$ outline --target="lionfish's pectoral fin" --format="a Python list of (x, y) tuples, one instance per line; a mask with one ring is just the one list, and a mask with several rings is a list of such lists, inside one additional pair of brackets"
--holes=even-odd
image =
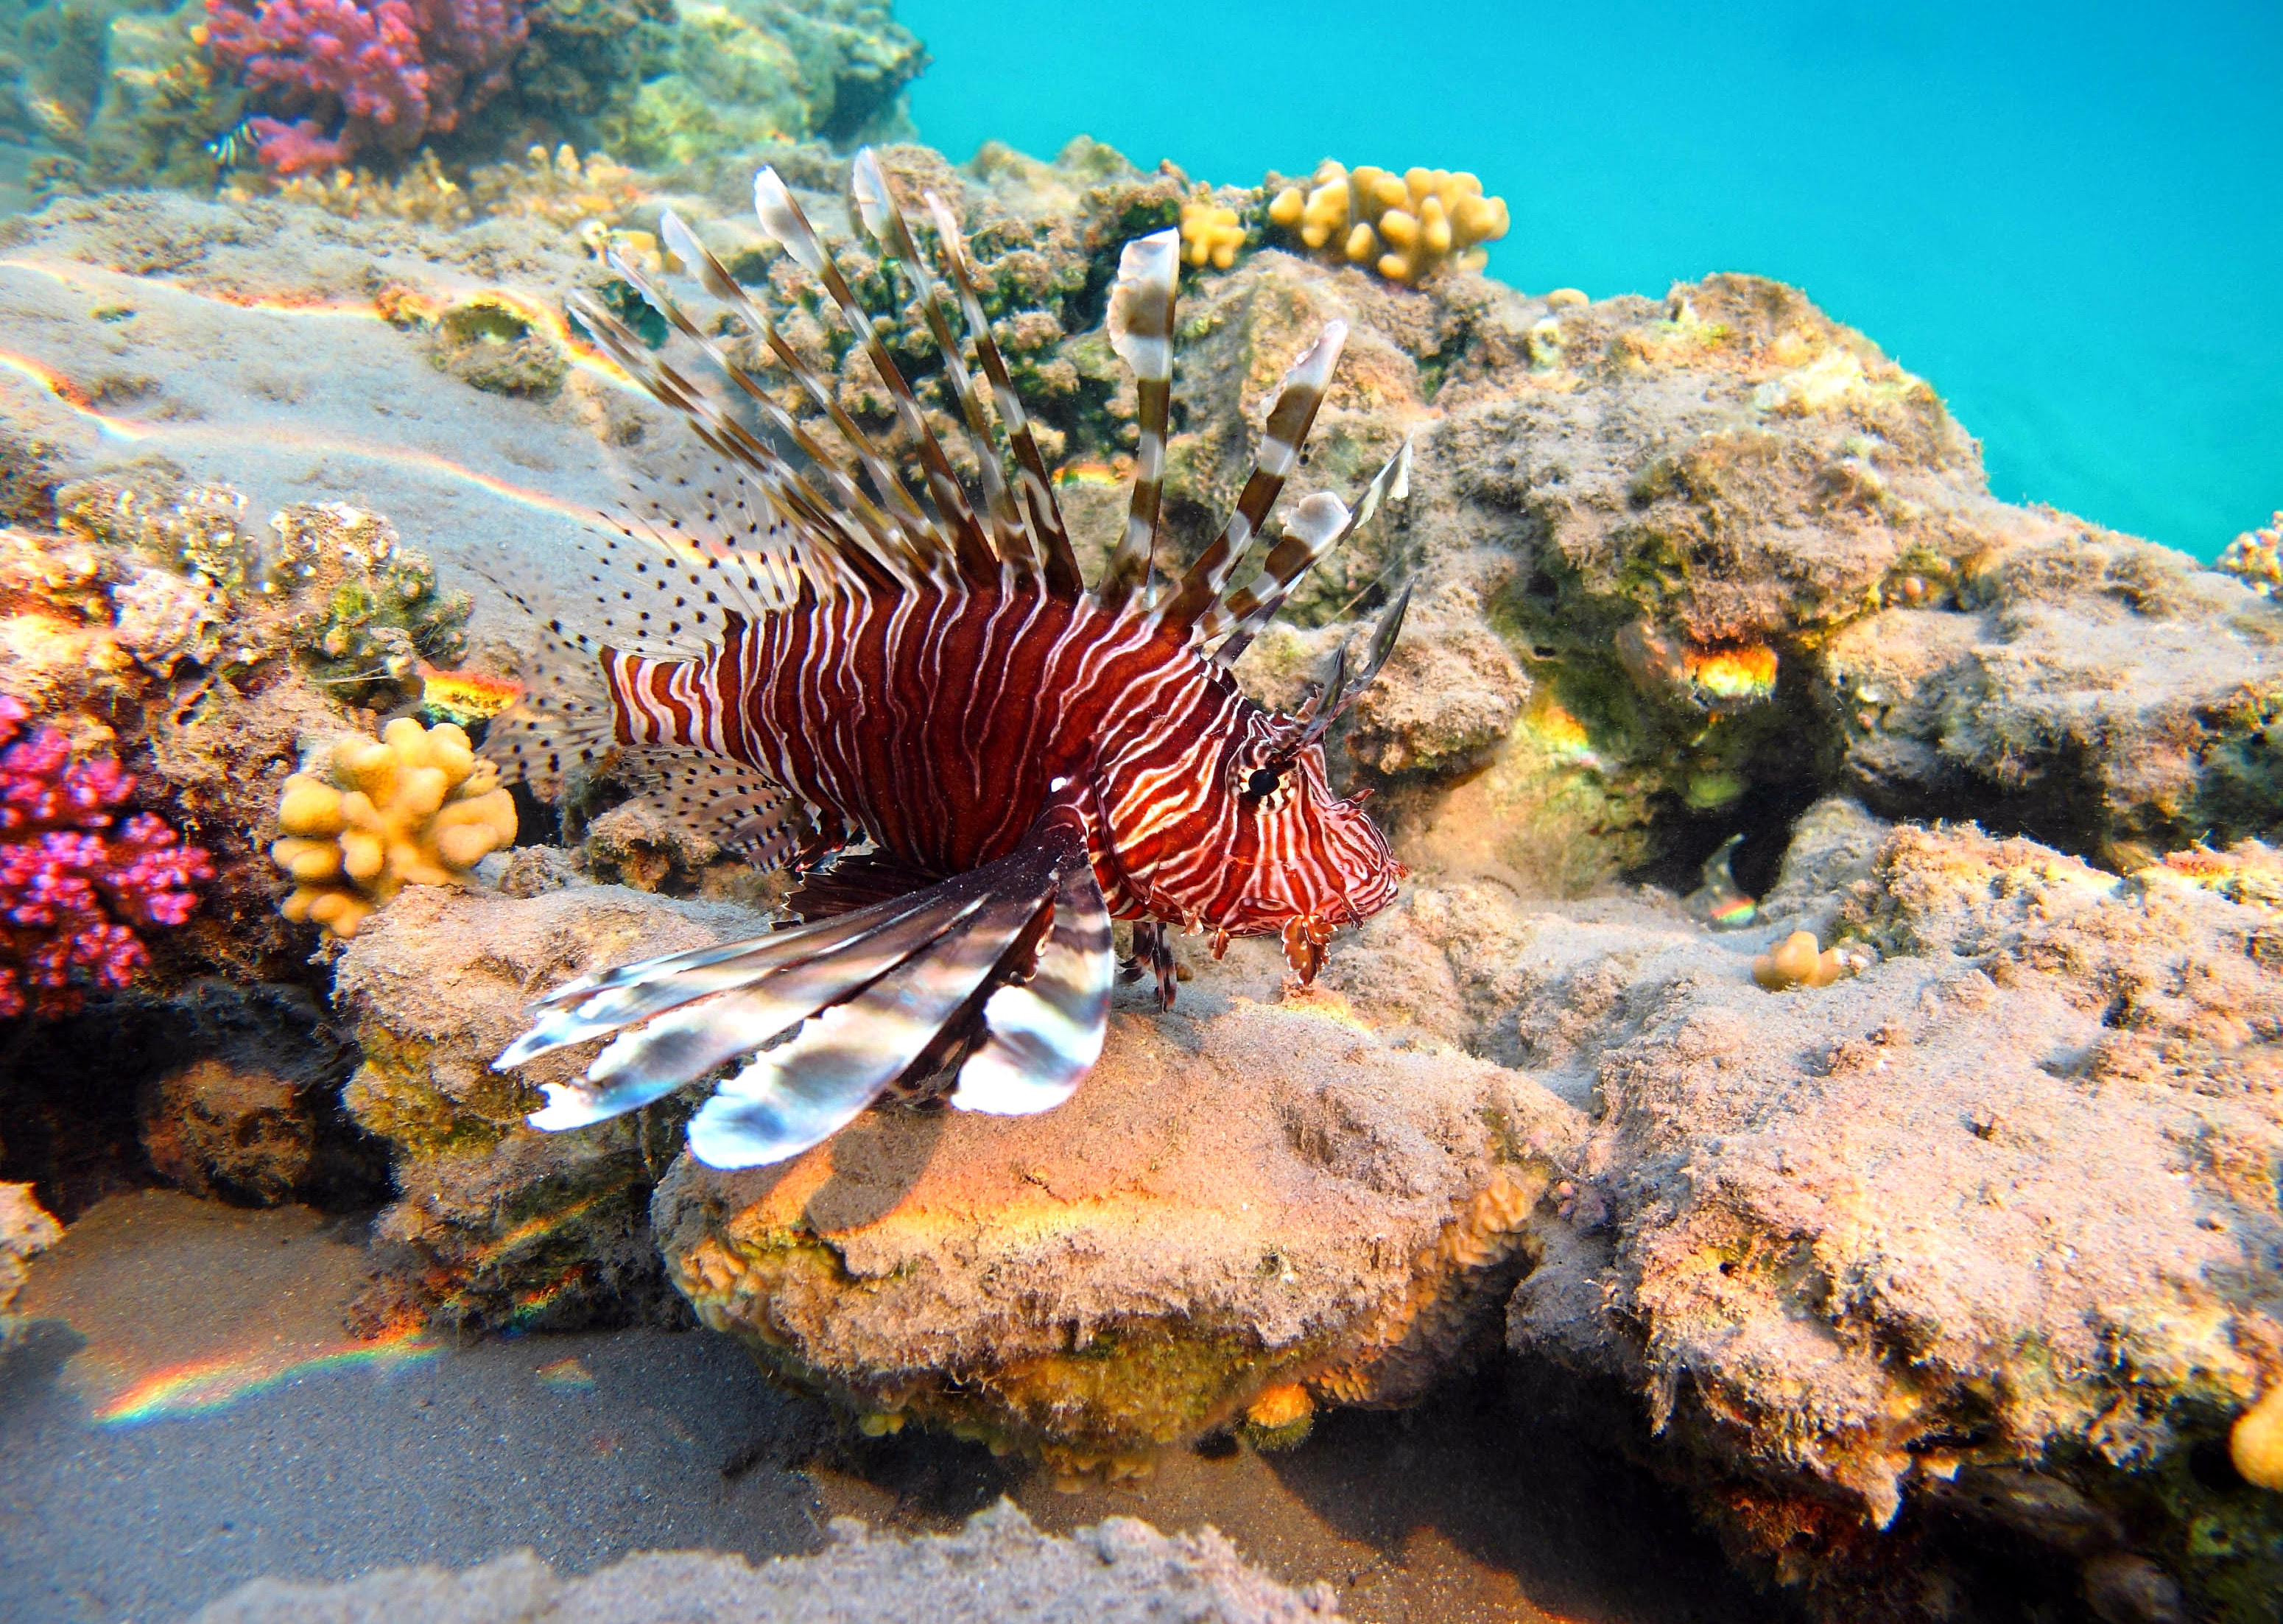
[(1079, 861), (1064, 868), (1056, 889), (1052, 925), (1039, 949), (1035, 966), (1027, 980), (1011, 982), (993, 991), (983, 1007), (984, 1042), (963, 1065), (950, 1102), (955, 1107), (997, 1114), (1027, 1114), (1049, 1109), (1068, 1098), (1098, 1058), (1104, 1038), (1114, 965), (1110, 917), (1090, 865)]
[[(1067, 1093), (1099, 1049), (1062, 1038), (1039, 1011), (1016, 999), (992, 1013), (994, 984), (1025, 973), (1058, 1013), (1086, 1009), (1055, 990), (1073, 975), (1055, 935), (1065, 876), (1075, 869), (1092, 887), (1082, 844), (1071, 832), (1048, 828), (1016, 854), (905, 896), (767, 937), (676, 954), (582, 979), (541, 999), (535, 1026), (494, 1064), (503, 1069), (570, 1042), (620, 1031), (578, 1081), (549, 1084), (549, 1104), (528, 1120), (543, 1129), (581, 1126), (648, 1103), (743, 1055), (754, 1057), (702, 1107), (689, 1131), (697, 1159), (718, 1167), (753, 1167), (792, 1156), (830, 1136), (903, 1077), (940, 1066), (983, 1019), (983, 1054), (1004, 1046), (1017, 1061), (1027, 1061), (1048, 1033), (1046, 1086)], [(798, 1027), (791, 1040), (754, 1053)]]

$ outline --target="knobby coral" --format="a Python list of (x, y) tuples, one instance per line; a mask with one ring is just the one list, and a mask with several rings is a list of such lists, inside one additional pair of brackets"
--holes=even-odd
[(1503, 238), (1509, 227), (1509, 213), (1503, 199), (1484, 196), (1478, 178), (1470, 173), (1412, 168), (1399, 176), (1368, 165), (1352, 171), (1327, 159), (1306, 186), (1287, 185), (1269, 203), (1270, 220), (1297, 237), (1304, 246), (1337, 262), (1369, 266), (1390, 280), (1415, 286), (1448, 264), (1479, 270), (1488, 257), (1478, 245)]
[(252, 12), (232, 0), (207, 0), (206, 41), (218, 65), (233, 72), (255, 99), (282, 117), (256, 116), (248, 123), (264, 166), (288, 174), (345, 166), (362, 152), (408, 154), (430, 133), (449, 131), (508, 84), (510, 66), (529, 35), (522, 0), (262, 0)]
[(1237, 210), (1205, 197), (1182, 203), (1180, 227), (1186, 261), (1193, 267), (1201, 269), (1209, 264), (1222, 269), (1232, 268), (1236, 253), (1244, 246), (1246, 232)]
[(2262, 596), (2273, 596), (2283, 584), (2283, 510), (2276, 512), (2270, 526), (2242, 534), (2228, 545), (2215, 564), (2218, 570), (2236, 576)]
[(429, 730), (408, 716), (390, 722), (379, 741), (351, 736), (338, 739), (329, 753), (325, 777), (297, 773), (285, 785), (277, 814), (283, 837), (270, 847), (273, 859), (296, 884), (281, 910), (292, 921), (314, 920), (338, 940), (353, 937), (365, 917), (409, 884), (453, 885), (488, 853), (512, 842), (518, 822), (513, 802), (490, 762), (478, 762), (466, 732), (449, 722)]
[[(179, 844), (176, 832), (154, 815), (136, 813), (113, 832), (119, 810), (135, 790), (136, 779), (108, 754), (75, 761), (65, 734), (44, 727), (0, 753), (0, 1017), (62, 1015), (78, 1009), (88, 988), (125, 988), (149, 963), (149, 955), (136, 930), (183, 924), (198, 902), (190, 886), (213, 877), (207, 852)], [(16, 738), (29, 714), (20, 701), (0, 694), (0, 745)]]

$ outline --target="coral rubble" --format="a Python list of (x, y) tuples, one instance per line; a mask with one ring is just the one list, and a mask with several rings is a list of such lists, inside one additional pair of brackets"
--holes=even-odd
[(16, 1323), (11, 1310), (27, 1279), (28, 1261), (61, 1239), (62, 1227), (37, 1204), (29, 1184), (0, 1183), (0, 1346), (4, 1346), (14, 1331)]
[(1004, 1501), (975, 1515), (954, 1535), (877, 1534), (854, 1519), (835, 1519), (823, 1552), (751, 1566), (740, 1557), (698, 1552), (638, 1553), (585, 1577), (560, 1578), (526, 1550), (454, 1575), (432, 1567), (386, 1570), (332, 1585), (259, 1579), (201, 1611), (196, 1624), (285, 1624), (316, 1618), (408, 1614), (443, 1624), (512, 1624), (536, 1617), (612, 1619), (625, 1624), (667, 1624), (668, 1620), (797, 1618), (809, 1624), (856, 1624), (884, 1618), (925, 1619), (943, 1624), (993, 1624), (1013, 1617), (1135, 1624), (1175, 1618), (1201, 1624), (1321, 1624), (1341, 1617), (1330, 1586), (1319, 1583), (1297, 1590), (1275, 1583), (1243, 1561), (1233, 1544), (1212, 1527), (1168, 1537), (1136, 1519), (1115, 1518), (1064, 1536), (1042, 1534), (1017, 1508)]

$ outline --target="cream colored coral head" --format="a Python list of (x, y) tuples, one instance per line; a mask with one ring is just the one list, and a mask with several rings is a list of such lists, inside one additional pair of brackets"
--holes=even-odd
[(450, 722), (427, 730), (410, 717), (390, 722), (379, 740), (344, 735), (329, 750), (322, 776), (295, 774), (285, 785), (277, 816), (283, 837), (271, 847), (272, 859), (295, 883), (280, 909), (292, 921), (314, 920), (338, 940), (353, 936), (367, 916), (408, 884), (455, 885), (487, 854), (512, 843), (518, 822), (514, 807), (492, 763), (477, 759), (465, 731)]

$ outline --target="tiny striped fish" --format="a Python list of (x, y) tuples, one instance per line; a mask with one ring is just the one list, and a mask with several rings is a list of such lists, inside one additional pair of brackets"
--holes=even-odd
[(774, 170), (755, 177), (760, 225), (823, 289), (876, 370), (918, 466), (910, 482), (720, 262), (670, 211), (660, 227), (666, 248), (787, 372), (834, 430), (814, 434), (649, 276), (619, 258), (612, 268), (718, 368), (736, 395), (718, 399), (656, 355), (610, 310), (573, 301), (595, 341), (721, 457), (721, 488), (702, 493), (702, 515), (653, 499), (614, 525), (587, 572), (595, 603), (580, 623), (503, 569), (496, 584), (538, 621), (539, 668), (485, 743), (506, 776), (552, 778), (613, 751), (642, 765), (659, 809), (799, 878), (785, 929), (584, 976), (544, 995), (497, 1068), (615, 1033), (578, 1081), (552, 1084), (534, 1127), (567, 1129), (637, 1107), (741, 1059), (690, 1123), (692, 1153), (717, 1168), (768, 1164), (818, 1144), (880, 1098), (945, 1095), (955, 1108), (1025, 1114), (1066, 1100), (1099, 1058), (1114, 979), (1112, 918), (1134, 922), (1127, 974), (1154, 973), (1163, 1005), (1175, 991), (1168, 928), (1280, 936), (1292, 974), (1312, 980), (1334, 933), (1386, 906), (1404, 872), (1359, 801), (1330, 792), (1321, 740), (1386, 661), (1409, 594), (1395, 595), (1352, 668), (1344, 648), (1298, 714), (1272, 714), (1243, 696), (1228, 670), (1307, 571), (1406, 484), (1407, 444), (1351, 506), (1323, 492), (1296, 502), (1277, 535), (1262, 534), (1330, 382), (1346, 331), (1332, 322), (1292, 367), (1267, 415), (1253, 468), (1223, 529), (1178, 578), (1155, 579), (1180, 244), (1171, 229), (1127, 244), (1110, 299), (1110, 339), (1137, 379), (1138, 446), (1126, 527), (1095, 585), (1085, 584), (1035, 440), (982, 309), (962, 231), (939, 198), (923, 194), (943, 263), (930, 263), (869, 150), (855, 159), (852, 185), (862, 228), (903, 278), (933, 334), (978, 474), (966, 485), (837, 265)]

